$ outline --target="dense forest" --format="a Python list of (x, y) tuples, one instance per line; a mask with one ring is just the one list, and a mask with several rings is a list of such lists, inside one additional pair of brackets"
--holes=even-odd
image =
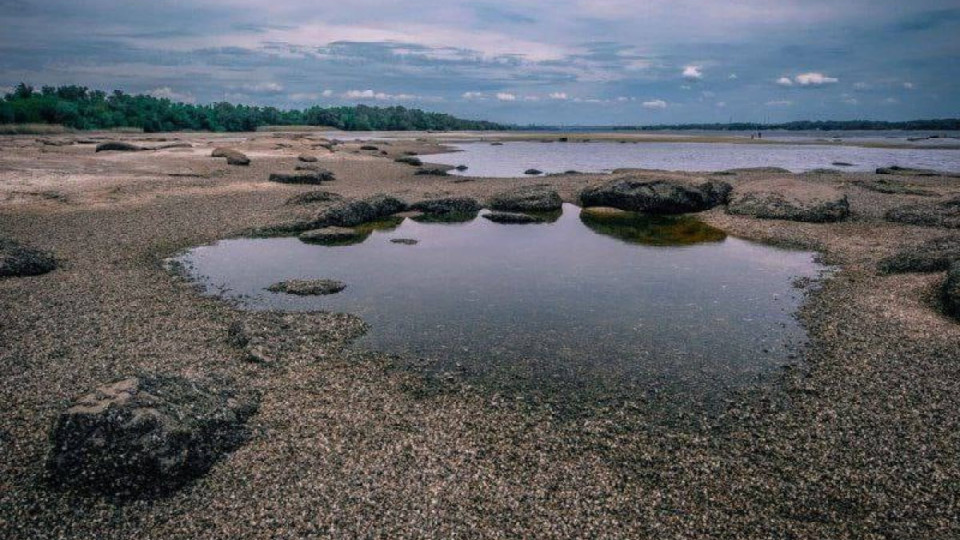
[(327, 108), (316, 106), (303, 110), (284, 110), (273, 107), (235, 105), (225, 102), (206, 105), (187, 104), (145, 95), (130, 95), (118, 90), (110, 93), (74, 85), (57, 87), (45, 86), (38, 91), (22, 82), (0, 101), (0, 124), (58, 124), (77, 129), (141, 128), (146, 132), (195, 130), (239, 132), (256, 130), (259, 126), (323, 126), (352, 131), (377, 130), (500, 130), (508, 128), (495, 123), (460, 119), (447, 114), (431, 113), (399, 106), (389, 107), (371, 107), (363, 105)]
[(960, 130), (960, 118), (938, 119), (901, 121), (897, 122), (864, 120), (834, 121), (797, 121), (775, 124), (737, 123), (687, 124), (620, 127), (614, 128), (620, 130), (660, 131), (673, 130), (734, 131), (780, 130), (799, 131), (839, 131), (862, 130), (907, 130), (930, 131), (953, 131)]

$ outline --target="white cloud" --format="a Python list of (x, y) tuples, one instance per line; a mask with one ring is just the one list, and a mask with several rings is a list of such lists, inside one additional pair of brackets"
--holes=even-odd
[(382, 92), (378, 92), (369, 89), (365, 90), (350, 90), (342, 94), (342, 97), (347, 99), (362, 100), (397, 101), (407, 101), (419, 99), (419, 96), (408, 94), (390, 94)]
[(501, 92), (496, 94), (496, 98), (501, 101), (514, 101), (517, 99), (516, 95), (509, 93), (503, 92)]
[(871, 87), (870, 86), (869, 84), (865, 82), (857, 82), (855, 83), (854, 83), (853, 87), (858, 90), (865, 90)]
[(652, 100), (643, 102), (642, 105), (644, 108), (651, 109), (665, 109), (668, 105), (666, 101), (659, 99), (655, 99), (657, 100)]
[(788, 77), (780, 77), (780, 78), (776, 80), (776, 84), (783, 86), (791, 86), (793, 85), (793, 81)]
[(810, 72), (797, 75), (794, 79), (797, 84), (803, 86), (819, 86), (821, 85), (837, 83), (838, 79), (833, 77), (829, 77), (821, 73), (815, 72)]
[(475, 99), (482, 99), (485, 97), (485, 93), (473, 91), (469, 91), (463, 93), (461, 97), (468, 100)]
[(333, 91), (329, 89), (326, 89), (320, 94), (324, 97), (329, 97), (333, 96)]
[(566, 100), (568, 99), (568, 95), (564, 92), (554, 92), (549, 94), (549, 98), (557, 100)]
[(766, 102), (766, 105), (772, 107), (788, 107), (793, 105), (793, 101), (787, 100), (774, 100)]
[(328, 89), (321, 92), (310, 92), (292, 93), (288, 95), (288, 98), (293, 101), (300, 102), (307, 102), (318, 101), (324, 98), (329, 98), (333, 96), (334, 92)]
[(887, 97), (883, 102), (883, 103), (888, 104), (895, 104), (899, 103), (899, 99), (892, 97)]
[(915, 87), (914, 83), (910, 82), (904, 82), (903, 85), (904, 88), (909, 90), (913, 90)]
[(245, 84), (240, 87), (246, 92), (261, 94), (278, 94), (284, 91), (283, 85), (273, 82), (265, 82), (267, 83)]
[(703, 74), (701, 70), (701, 66), (693, 65), (689, 65), (684, 67), (682, 74), (684, 78), (692, 80), (698, 80), (703, 78)]
[(726, 102), (721, 101), (716, 103), (716, 107), (721, 108), (727, 107), (726, 106)]
[(728, 77), (728, 79), (733, 80), (737, 79), (738, 78), (737, 74), (733, 73), (731, 73)]
[(843, 99), (843, 103), (850, 105), (857, 105), (859, 104), (859, 100), (857, 98), (851, 97), (847, 97)]
[(146, 92), (147, 95), (157, 98), (164, 99), (168, 99), (172, 101), (191, 104), (196, 103), (196, 98), (190, 93), (183, 93), (177, 92), (168, 87), (160, 87)]

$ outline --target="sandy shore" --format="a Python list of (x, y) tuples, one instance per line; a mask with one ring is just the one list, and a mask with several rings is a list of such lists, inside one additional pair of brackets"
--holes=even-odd
[[(804, 180), (841, 189), (848, 197), (853, 217), (839, 224), (795, 223), (728, 215), (718, 208), (700, 215), (705, 221), (745, 238), (816, 248), (838, 271), (810, 295), (800, 314), (812, 340), (802, 362), (785, 370), (776, 388), (738, 395), (724, 415), (671, 427), (651, 424), (637, 411), (623, 408), (570, 422), (459, 381), (427, 381), (395, 367), (389, 357), (353, 350), (348, 342), (364, 322), (339, 314), (299, 315), (287, 331), (284, 357), (271, 367), (248, 363), (226, 338), (231, 323), (256, 317), (204, 296), (163, 270), (161, 261), (179, 250), (317, 210), (283, 204), (311, 187), (268, 183), (269, 173), (293, 170), (299, 154), (314, 154), (338, 179), (322, 188), (349, 197), (388, 192), (409, 200), (450, 195), (488, 196), (518, 184), (550, 184), (570, 203), (582, 188), (608, 178), (597, 174), (500, 180), (414, 175), (415, 168), (392, 161), (406, 152), (430, 153), (441, 149), (427, 133), (365, 150), (353, 142), (328, 150), (310, 133), (140, 135), (123, 138), (149, 146), (188, 141), (192, 148), (94, 154), (94, 144), (50, 145), (28, 137), (0, 137), (0, 234), (55, 252), (63, 268), (39, 277), (0, 279), (0, 538), (62, 538), (505, 537), (956, 538), (960, 527), (960, 324), (942, 314), (937, 294), (944, 273), (879, 275), (875, 266), (882, 257), (950, 231), (885, 222), (885, 210), (933, 197), (878, 193), (857, 184), (879, 178), (873, 174), (801, 175)], [(42, 480), (50, 424), (71, 399), (105, 382), (142, 371), (200, 376), (217, 373), (263, 393), (261, 409), (252, 420), (255, 436), (196, 482), (163, 499), (114, 501), (51, 489)], [(940, 196), (960, 194), (956, 178), (899, 178)], [(252, 159), (250, 167), (235, 167), (208, 156), (215, 146), (237, 147)], [(755, 171), (722, 177), (735, 185), (785, 174)], [(645, 172), (652, 177), (702, 176)], [(51, 140), (89, 138), (67, 134)]]

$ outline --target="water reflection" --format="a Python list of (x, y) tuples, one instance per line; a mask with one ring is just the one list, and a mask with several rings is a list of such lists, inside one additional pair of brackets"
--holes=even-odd
[(582, 208), (579, 216), (582, 223), (596, 233), (616, 238), (628, 243), (652, 246), (680, 246), (723, 241), (727, 236), (725, 232), (690, 216), (657, 216), (602, 207)]

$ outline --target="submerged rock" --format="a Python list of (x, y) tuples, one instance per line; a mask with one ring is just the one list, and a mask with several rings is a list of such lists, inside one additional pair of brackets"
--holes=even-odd
[(456, 170), (462, 172), (468, 170), (468, 166), (462, 164), (455, 167)]
[(944, 283), (942, 294), (948, 313), (954, 317), (960, 319), (960, 261), (953, 261), (949, 268), (946, 281)]
[(268, 179), (272, 182), (294, 184), (305, 184), (318, 185), (325, 181), (330, 181), (334, 179), (333, 174), (329, 171), (321, 169), (302, 171), (291, 173), (271, 173)]
[(526, 175), (539, 175), (543, 174), (543, 171), (533, 168), (531, 168), (524, 171), (525, 176)]
[(294, 196), (288, 199), (285, 203), (287, 205), (302, 205), (323, 202), (339, 201), (344, 198), (340, 195), (329, 191), (317, 190), (303, 193)]
[(405, 238), (394, 238), (390, 240), (391, 243), (405, 245), (415, 245), (419, 243), (419, 241), (415, 239)]
[(448, 198), (444, 198), (425, 200), (410, 205), (410, 209), (422, 212), (426, 214), (476, 214), (481, 208), (480, 203), (475, 199), (467, 197), (452, 197)]
[(145, 148), (134, 144), (116, 141), (111, 141), (98, 144), (95, 149), (95, 152), (108, 151), (141, 151)]
[(228, 165), (246, 166), (250, 164), (250, 159), (243, 153), (233, 149), (221, 147), (218, 147), (213, 150), (210, 157), (221, 157), (226, 158)]
[(256, 411), (258, 401), (252, 396), (245, 396), (209, 382), (200, 382), (174, 376), (145, 375), (124, 379), (101, 387), (76, 401), (59, 416), (50, 437), (50, 449), (46, 464), (51, 480), (54, 484), (113, 494), (167, 491), (203, 474), (226, 453), (243, 443), (249, 435), (243, 423)]
[(54, 256), (47, 252), (23, 245), (13, 240), (0, 238), (0, 277), (13, 277), (32, 276), (44, 274), (56, 269), (57, 262)]
[(777, 219), (794, 221), (819, 223), (840, 221), (850, 215), (849, 205), (846, 195), (834, 188), (825, 185), (791, 179), (775, 179), (755, 182), (737, 188), (731, 197), (727, 209), (728, 213), (738, 215), (747, 215), (763, 219)]
[(495, 211), (483, 215), (484, 218), (496, 223), (507, 224), (518, 224), (541, 223), (546, 221), (542, 218), (522, 213)]
[(584, 189), (579, 196), (584, 207), (599, 206), (656, 214), (675, 214), (704, 211), (726, 202), (731, 190), (730, 184), (716, 180), (706, 181), (698, 185), (671, 180), (653, 180), (634, 178), (624, 178), (611, 181), (605, 184)]
[(338, 293), (346, 288), (346, 284), (340, 281), (328, 279), (324, 279), (304, 280), (296, 279), (282, 282), (276, 283), (266, 289), (271, 292), (291, 294), (303, 296), (318, 295), (328, 295)]
[(359, 231), (352, 228), (331, 226), (304, 232), (299, 235), (299, 240), (309, 243), (328, 245), (347, 245), (360, 242), (370, 235), (368, 232)]
[(941, 202), (909, 205), (889, 210), (885, 215), (885, 220), (923, 226), (949, 228), (960, 228), (960, 195)]
[(946, 271), (952, 262), (960, 260), (960, 236), (947, 236), (933, 239), (903, 250), (893, 256), (883, 259), (878, 264), (878, 270), (884, 273), (930, 272)]
[(546, 212), (560, 210), (562, 206), (562, 200), (556, 191), (542, 186), (523, 187), (496, 194), (488, 200), (488, 207), (494, 210), (505, 211), (517, 211), (522, 212), (527, 211)]

